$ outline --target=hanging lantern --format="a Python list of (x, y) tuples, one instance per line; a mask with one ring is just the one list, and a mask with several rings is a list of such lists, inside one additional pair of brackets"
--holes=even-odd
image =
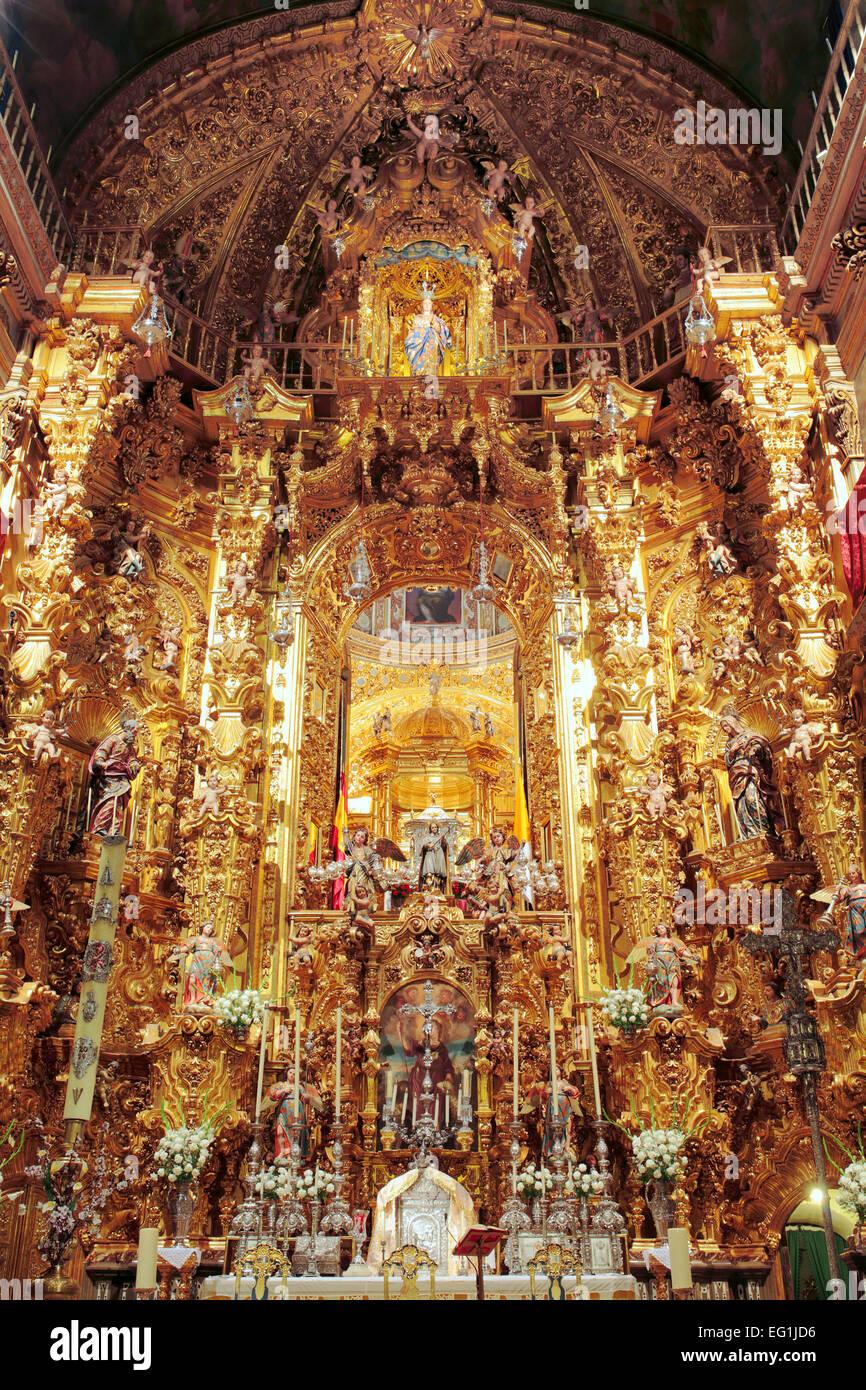
[(596, 412), (595, 419), (604, 434), (612, 436), (625, 421), (627, 417), (618, 402), (612, 383), (608, 383), (601, 401)]
[(527, 248), (528, 241), (517, 233), (512, 238), (512, 251), (518, 262), (522, 257)]
[(146, 343), (147, 349), (145, 356), (149, 356), (152, 347), (167, 341), (170, 337), (172, 331), (167, 318), (164, 301), (154, 292), (150, 297), (143, 311), (132, 326), (132, 331)]
[(345, 239), (341, 236), (335, 236), (330, 243), (338, 261), (341, 258), (345, 250), (346, 244)]
[(237, 429), (253, 416), (253, 405), (248, 384), (245, 378), (238, 378), (234, 385), (232, 394), (224, 404), (225, 413), (232, 421)]
[(489, 218), (493, 215), (494, 207), (493, 199), (489, 197), (484, 197), (481, 201), (481, 209), (485, 217)]
[(690, 302), (684, 325), (686, 338), (690, 345), (701, 347), (701, 357), (706, 357), (706, 343), (715, 340), (716, 331), (714, 322), (701, 295), (695, 295)]
[(564, 609), (563, 626), (562, 632), (557, 635), (556, 640), (559, 645), (566, 650), (570, 650), (581, 642), (581, 633), (576, 630), (572, 622), (572, 613), (578, 608), (578, 604), (573, 595), (568, 588), (564, 587), (560, 593), (556, 595), (557, 602)]
[(371, 572), (363, 534), (359, 540), (348, 566), (351, 582), (345, 589), (346, 596), (351, 597), (358, 606), (370, 596), (372, 591), (371, 580)]
[(487, 552), (485, 543), (482, 538), (479, 547), (479, 579), (477, 584), (469, 591), (471, 596), (479, 603), (493, 601), (496, 594), (488, 582), (487, 567)]

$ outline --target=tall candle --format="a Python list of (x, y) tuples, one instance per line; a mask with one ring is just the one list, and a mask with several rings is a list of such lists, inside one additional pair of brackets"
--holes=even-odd
[(346, 343), (347, 327), (347, 320), (348, 319), (344, 318), (343, 326), (342, 345), (342, 349), (345, 350)]
[(690, 1261), (689, 1248), (689, 1234), (686, 1228), (671, 1227), (668, 1231), (668, 1242), (670, 1258), (670, 1268), (672, 1289), (676, 1291), (691, 1289), (693, 1285), (693, 1279)]
[(513, 1014), (513, 1119), (516, 1120), (518, 1116), (518, 1089), (519, 1083), (518, 1078), (519, 1070), (518, 1047), (518, 1028), (519, 1010), (514, 1007)]
[(450, 1122), (450, 1093), (446, 1091), (445, 1098), (445, 1128), (448, 1129)]
[(157, 1257), (159, 1234), (158, 1228), (140, 1228), (137, 1252), (135, 1289), (154, 1289), (157, 1284)]
[(404, 1092), (401, 1111), (401, 1125), (405, 1125), (408, 1096), (408, 1089)]
[(507, 355), (508, 348), (507, 327), (507, 322), (504, 322), (504, 350)]
[(412, 1116), (412, 1122), (413, 1128), (415, 1127), (417, 1120), (417, 1096), (413, 1097)]
[(300, 1010), (296, 1003), (295, 1008), (295, 1047), (294, 1070), (294, 1102), (295, 1110), (294, 1117), (296, 1121), (300, 1121), (299, 1095), (300, 1091), (300, 1031), (301, 1025)]
[(595, 1042), (594, 1035), (594, 1024), (591, 1006), (587, 1003), (586, 1007), (588, 1027), (588, 1042), (592, 1073), (594, 1100), (596, 1116), (601, 1121), (602, 1114)]
[(261, 1038), (258, 1071), (255, 1116), (256, 1121), (259, 1120), (262, 1101), (264, 1072), (268, 1025), (268, 1009), (265, 1005), (261, 1026)]
[(339, 1125), (341, 1113), (341, 1065), (342, 1023), (341, 1006), (337, 1005), (336, 1014), (336, 1085), (335, 1108), (335, 1121)]
[(498, 357), (498, 326), (494, 320), (493, 330), (494, 328), (494, 355)]
[(438, 1095), (435, 1102), (434, 1111), (434, 1128), (438, 1130), (439, 1112), (439, 1098)]
[(549, 1008), (549, 1031), (550, 1067), (553, 1107), (554, 1117), (558, 1111), (558, 1087), (555, 1039), (554, 1011), (552, 1004)]
[(354, 346), (354, 321), (353, 317), (350, 321), (350, 355), (352, 354)]
[(463, 1088), (463, 1092), (466, 1098), (469, 1099), (471, 1092), (471, 1073), (470, 1068), (466, 1066), (463, 1071), (462, 1078)]

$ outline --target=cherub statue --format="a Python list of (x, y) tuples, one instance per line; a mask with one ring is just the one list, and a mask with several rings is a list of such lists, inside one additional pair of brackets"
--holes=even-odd
[(569, 937), (556, 931), (556, 924), (550, 924), (547, 929), (548, 938), (543, 947), (542, 954), (545, 960), (559, 972), (563, 973), (569, 969), (572, 959), (572, 952)]
[(289, 941), (292, 947), (292, 955), (289, 963), (291, 968), (305, 967), (312, 965), (312, 953), (311, 949), (315, 938), (315, 928), (313, 924), (302, 922), (298, 924), (297, 931), (289, 936)]
[(697, 530), (697, 535), (705, 543), (707, 560), (712, 576), (717, 577), (731, 575), (737, 569), (737, 559), (727, 540), (724, 526), (720, 522), (715, 528), (715, 533), (711, 532), (707, 523), (702, 523)]
[(140, 531), (136, 532), (135, 523), (130, 516), (122, 529), (114, 529), (113, 561), (117, 569), (117, 573), (131, 581), (135, 581), (144, 569), (144, 561), (138, 549), (150, 533), (150, 523), (144, 523)]
[(243, 364), (243, 374), (252, 389), (256, 389), (261, 386), (267, 374), (276, 375), (274, 368), (265, 355), (262, 343), (254, 341), (250, 352), (244, 351), (241, 355), (241, 360)]
[(146, 653), (146, 648), (141, 642), (137, 633), (129, 630), (124, 639), (123, 657), (128, 667), (139, 665)]
[(353, 905), (349, 935), (354, 941), (359, 941), (365, 933), (372, 933), (376, 927), (373, 918), (370, 914), (375, 910), (375, 902), (368, 888), (364, 884), (359, 883), (356, 890)]
[(799, 512), (810, 495), (811, 486), (799, 464), (793, 463), (789, 466), (785, 487), (785, 494), (789, 510), (793, 513)]
[(807, 762), (811, 762), (812, 740), (822, 737), (826, 731), (824, 725), (819, 722), (807, 722), (805, 712), (800, 708), (794, 708), (791, 715), (792, 726), (784, 731), (783, 737), (787, 737), (789, 741), (784, 751), (787, 757), (793, 761)]
[(206, 781), (194, 794), (193, 800), (198, 803), (198, 819), (202, 820), (208, 814), (220, 814), (220, 798), (228, 788), (216, 772), (211, 772), (207, 777)]
[(711, 290), (713, 285), (718, 282), (723, 267), (729, 262), (731, 258), (713, 258), (707, 247), (700, 247), (697, 251), (695, 260), (691, 262), (691, 267), (694, 285), (694, 294), (703, 295), (705, 290)]
[(242, 558), (237, 561), (234, 571), (229, 572), (226, 577), (230, 603), (234, 605), (238, 602), (247, 602), (255, 585), (255, 576), (251, 573), (246, 559)]
[(611, 569), (609, 578), (608, 587), (616, 603), (617, 611), (621, 614), (627, 614), (634, 600), (634, 588), (633, 581), (620, 565), (614, 565)]
[(507, 186), (512, 177), (509, 171), (508, 161), (500, 158), (496, 163), (483, 159), (482, 164), (488, 172), (483, 176), (483, 182), (491, 196), (498, 200), (502, 198), (507, 192)]
[(496, 882), (492, 881), (480, 886), (481, 902), (481, 907), (478, 914), (482, 921), (485, 935), (491, 940), (507, 940), (509, 934), (507, 922), (508, 911), (507, 904), (503, 901)]
[(38, 724), (28, 726), (27, 737), (34, 762), (39, 763), (43, 756), (49, 761), (55, 761), (60, 757), (60, 751), (55, 740), (67, 734), (66, 726), (56, 727), (56, 716), (54, 711), (49, 709), (42, 712)]
[(371, 166), (361, 164), (361, 156), (356, 154), (351, 157), (349, 165), (345, 171), (348, 175), (347, 191), (356, 197), (365, 192), (368, 179), (372, 177), (375, 171)]
[(181, 649), (181, 624), (168, 625), (164, 624), (161, 631), (159, 644), (162, 654), (159, 668), (163, 671), (177, 671), (176, 662)]
[(155, 265), (155, 252), (146, 248), (136, 260), (123, 262), (133, 271), (132, 282), (144, 288), (148, 294), (157, 293), (159, 282), (163, 269), (162, 263)]
[(604, 383), (609, 373), (609, 366), (611, 359), (610, 353), (605, 349), (600, 351), (594, 347), (586, 350), (581, 368), (581, 373), (587, 376), (594, 387)]
[(423, 130), (418, 128), (411, 118), (407, 116), (407, 124), (410, 130), (418, 139), (418, 143), (416, 147), (416, 156), (418, 163), (423, 165), (427, 161), (435, 159), (439, 151), (440, 144), (452, 149), (456, 141), (451, 137), (447, 136), (441, 131), (439, 119), (435, 114), (428, 114), (423, 119)]
[(693, 653), (699, 643), (697, 636), (687, 623), (679, 623), (674, 627), (673, 644), (682, 674), (694, 674), (696, 668)]
[(653, 819), (660, 820), (668, 811), (668, 799), (673, 796), (674, 788), (662, 780), (658, 773), (652, 771), (647, 774), (647, 783), (637, 788), (638, 792), (646, 797), (646, 808)]
[(535, 196), (526, 194), (524, 204), (509, 204), (509, 208), (515, 213), (515, 230), (520, 237), (529, 242), (535, 237), (535, 219), (541, 217), (549, 206), (549, 200), (537, 206)]
[(64, 467), (60, 467), (55, 470), (53, 481), (44, 481), (43, 488), (46, 499), (43, 503), (43, 516), (55, 519), (59, 517), (65, 508), (68, 500), (69, 482), (68, 470)]

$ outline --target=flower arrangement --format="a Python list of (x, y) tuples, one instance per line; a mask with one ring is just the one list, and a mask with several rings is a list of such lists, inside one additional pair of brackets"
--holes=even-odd
[(650, 1008), (645, 994), (641, 989), (630, 986), (604, 989), (600, 997), (600, 1006), (607, 1022), (613, 1027), (628, 1033), (647, 1026), (650, 1018)]
[(259, 991), (251, 988), (242, 990), (234, 989), (225, 992), (214, 1002), (214, 1013), (223, 1026), (238, 1033), (247, 1033), (252, 1025), (261, 1021), (264, 1015), (264, 1006)]
[(516, 1181), (518, 1193), (525, 1199), (530, 1199), (541, 1197), (552, 1191), (552, 1172), (541, 1165), (530, 1163), (517, 1174)]
[(565, 1185), (565, 1192), (569, 1195), (575, 1195), (586, 1197), (602, 1193), (604, 1189), (604, 1184), (600, 1174), (585, 1163), (579, 1163), (572, 1171)]
[(37, 1154), (39, 1162), (24, 1169), (26, 1177), (40, 1177), (47, 1199), (40, 1207), (46, 1218), (46, 1229), (37, 1244), (38, 1254), (52, 1267), (61, 1264), (79, 1225), (79, 1218), (74, 1210), (83, 1186), (82, 1180), (88, 1166), (73, 1150), (59, 1159), (50, 1161), (42, 1122), (35, 1121), (41, 1144)]
[(866, 1221), (866, 1160), (862, 1157), (858, 1160), (853, 1160), (841, 1171), (838, 1184), (838, 1203), (846, 1209), (855, 1213), (859, 1225)]
[(335, 1193), (336, 1189), (333, 1180), (333, 1174), (317, 1166), (315, 1171), (308, 1169), (297, 1177), (296, 1184), (296, 1195), (299, 1200), (305, 1199), (324, 1201)]
[(210, 1124), (205, 1123), (193, 1128), (185, 1126), (169, 1129), (159, 1141), (154, 1157), (155, 1176), (171, 1183), (192, 1182), (199, 1176), (207, 1160), (216, 1133)]
[(679, 1128), (665, 1129), (646, 1129), (632, 1136), (632, 1147), (638, 1179), (645, 1184), (653, 1180), (661, 1180), (675, 1182), (683, 1175), (683, 1159), (681, 1153), (687, 1135)]
[(261, 1188), (266, 1196), (272, 1200), (280, 1200), (292, 1196), (293, 1186), (291, 1167), (285, 1159), (277, 1159), (274, 1163), (264, 1170), (261, 1180)]

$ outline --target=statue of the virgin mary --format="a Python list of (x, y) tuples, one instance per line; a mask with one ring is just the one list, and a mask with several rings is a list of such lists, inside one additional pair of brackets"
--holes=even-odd
[(444, 360), (445, 349), (452, 347), (451, 332), (444, 320), (434, 314), (432, 297), (427, 293), (423, 298), (421, 312), (413, 316), (410, 329), (404, 341), (404, 349), (413, 375), (424, 376), (431, 374), (438, 375)]

